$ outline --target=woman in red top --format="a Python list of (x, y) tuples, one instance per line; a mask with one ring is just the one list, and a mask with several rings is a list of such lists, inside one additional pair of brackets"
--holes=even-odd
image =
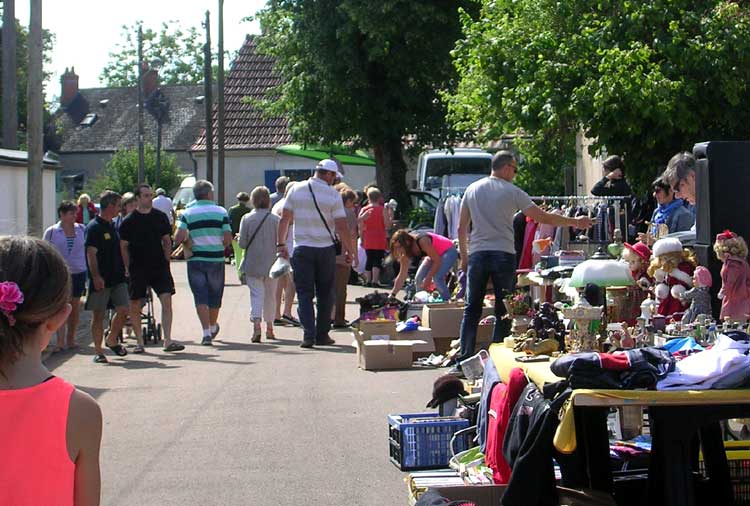
[(65, 381), (50, 374), (41, 361), (41, 353), (47, 346), (52, 336), (65, 322), (69, 314), (70, 275), (65, 261), (52, 245), (36, 238), (13, 236), (0, 238), (0, 414), (0, 455), (3, 463), (0, 467), (0, 504), (18, 506), (54, 505), (59, 506), (97, 506), (100, 502), (99, 450), (101, 438), (102, 420), (100, 408), (94, 399)]
[(385, 256), (385, 252), (388, 248), (387, 239), (387, 229), (391, 227), (393, 219), (391, 209), (384, 206), (384, 199), (380, 190), (375, 187), (370, 187), (367, 191), (369, 204), (360, 210), (359, 219), (361, 231), (362, 245), (366, 252), (367, 258), (365, 269), (365, 276), (369, 286), (381, 287), (379, 280)]
[(450, 300), (450, 291), (445, 281), (446, 276), (457, 260), (459, 255), (455, 246), (451, 240), (438, 234), (432, 233), (419, 234), (401, 229), (395, 232), (391, 240), (391, 253), (400, 263), (400, 270), (390, 295), (395, 296), (402, 287), (407, 276), (410, 262), (414, 258), (422, 258), (415, 277), (415, 283), (419, 289), (430, 290), (433, 283), (444, 301)]
[(98, 212), (96, 207), (91, 200), (89, 195), (84, 193), (79, 196), (77, 204), (76, 222), (84, 225), (85, 226), (96, 216)]

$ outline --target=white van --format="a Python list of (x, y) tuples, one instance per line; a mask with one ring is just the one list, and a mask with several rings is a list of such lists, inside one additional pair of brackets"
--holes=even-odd
[(460, 191), (468, 187), (471, 183), (489, 175), (491, 166), (492, 154), (481, 149), (467, 148), (458, 148), (453, 151), (437, 150), (426, 151), (420, 155), (417, 168), (418, 189), (429, 192), (439, 198), (444, 191)]
[(173, 205), (175, 209), (184, 209), (188, 204), (194, 200), (193, 187), (196, 182), (196, 178), (193, 176), (185, 176), (183, 179), (173, 199)]

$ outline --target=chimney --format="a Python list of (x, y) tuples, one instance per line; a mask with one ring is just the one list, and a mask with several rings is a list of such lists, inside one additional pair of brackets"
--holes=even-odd
[(61, 94), (60, 101), (62, 106), (65, 107), (69, 105), (75, 98), (79, 91), (79, 76), (75, 74), (74, 66), (69, 71), (67, 66), (64, 73), (61, 77)]
[(153, 69), (148, 69), (143, 75), (143, 93), (144, 99), (148, 99), (148, 98), (158, 87), (158, 71)]

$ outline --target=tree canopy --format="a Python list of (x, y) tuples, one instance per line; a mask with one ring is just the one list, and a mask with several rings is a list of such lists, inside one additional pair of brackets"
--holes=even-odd
[[(109, 189), (122, 194), (133, 190), (138, 183), (138, 152), (136, 148), (119, 149), (106, 164), (103, 170), (99, 172), (95, 178), (87, 184), (86, 192), (93, 196), (97, 196), (105, 190)], [(173, 154), (162, 151), (160, 163), (160, 185), (170, 193), (178, 188), (184, 175), (181, 168)], [(151, 144), (146, 144), (144, 151), (144, 163), (145, 181), (154, 185), (156, 170), (156, 148)]]
[(398, 197), (406, 194), (405, 165), (402, 153), (404, 138), (410, 139), (412, 148), (417, 149), (424, 145), (443, 146), (455, 140), (455, 132), (446, 121), (447, 107), (440, 97), (440, 92), (452, 90), (456, 82), (456, 73), (451, 63), (449, 54), (460, 34), (459, 7), (472, 8), (472, 0), (387, 0), (379, 2), (363, 2), (355, 0), (326, 0), (311, 2), (300, 0), (271, 0), (259, 14), (263, 34), (258, 41), (260, 50), (276, 58), (276, 70), (284, 80), (263, 106), (269, 114), (287, 117), (294, 136), (300, 142), (314, 144), (352, 143), (356, 147), (373, 148), (377, 165), (378, 183), (385, 191)]
[(546, 155), (540, 159), (547, 168), (573, 163), (575, 135), (579, 129), (596, 141), (592, 149), (606, 147), (607, 153), (625, 155), (629, 176), (640, 188), (662, 170), (675, 151), (690, 150), (695, 142), (747, 138), (750, 133), (750, 104), (746, 99), (750, 82), (750, 7), (741, 2), (713, 0), (657, 0), (643, 3), (630, 0), (569, 1), (537, 0), (482, 0), (481, 14), (476, 18), (465, 13), (462, 17), (464, 36), (453, 51), (460, 80), (457, 92), (449, 97), (451, 117), (459, 129), (481, 132), (483, 138), (495, 138), (501, 133), (526, 133), (531, 137), (526, 146)]
[[(166, 84), (198, 84), (203, 82), (203, 70), (204, 60), (202, 35), (195, 27), (183, 29), (174, 21), (162, 23), (158, 32), (150, 28), (143, 27), (143, 60), (150, 63), (158, 60), (162, 65), (159, 71), (160, 82)], [(118, 87), (135, 86), (137, 82), (137, 37), (139, 22), (131, 26), (122, 25), (122, 40), (109, 55), (109, 59), (99, 77), (106, 86)]]

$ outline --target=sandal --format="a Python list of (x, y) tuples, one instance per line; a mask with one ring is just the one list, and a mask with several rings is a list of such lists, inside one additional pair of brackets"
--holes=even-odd
[(137, 344), (133, 349), (132, 353), (137, 354), (141, 354), (145, 353), (145, 349), (143, 345)]
[(266, 332), (266, 339), (269, 340), (277, 340), (277, 339), (274, 333), (272, 332)]
[(124, 346), (123, 347), (120, 343), (114, 345), (106, 344), (106, 345), (109, 349), (119, 357), (123, 357), (127, 355), (127, 351)]
[(261, 333), (260, 331), (256, 331), (251, 339), (252, 344), (253, 343), (260, 343), (261, 341)]
[(179, 343), (175, 342), (170, 342), (170, 344), (164, 347), (162, 351), (168, 352), (172, 352), (181, 351), (185, 349), (185, 346)]
[(96, 354), (93, 360), (94, 363), (108, 363), (108, 360), (104, 354)]

